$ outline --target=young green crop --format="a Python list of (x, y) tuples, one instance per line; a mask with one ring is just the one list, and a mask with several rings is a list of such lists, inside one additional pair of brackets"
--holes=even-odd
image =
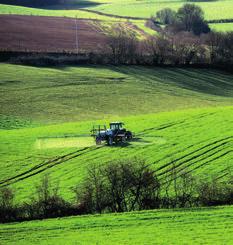
[[(90, 121), (75, 123), (68, 123), (30, 128), (0, 131), (1, 145), (1, 168), (5, 170), (1, 173), (1, 181), (11, 178), (9, 181), (2, 182), (1, 186), (8, 184), (16, 190), (17, 202), (21, 202), (26, 200), (32, 196), (35, 190), (34, 185), (39, 182), (41, 178), (45, 173), (49, 174), (53, 183), (59, 182), (61, 189), (61, 195), (70, 201), (74, 196), (71, 190), (74, 186), (78, 185), (85, 177), (88, 166), (95, 164), (104, 164), (110, 161), (144, 156), (142, 157), (156, 172), (162, 182), (175, 164), (178, 172), (185, 170), (190, 171), (195, 175), (202, 179), (207, 179), (213, 175), (220, 177), (228, 175), (233, 168), (233, 130), (231, 126), (233, 122), (233, 107), (219, 107), (211, 108), (190, 110), (121, 118), (126, 123), (126, 127), (134, 132), (139, 139), (135, 142), (131, 142), (129, 146), (125, 147), (111, 147), (103, 146), (99, 148), (94, 145), (84, 149), (82, 144), (78, 147), (79, 135), (89, 134), (92, 124), (104, 123), (106, 120), (98, 121)], [(53, 138), (53, 146), (49, 147), (49, 139), (47, 142), (47, 147), (38, 148), (36, 144), (40, 138)], [(64, 143), (64, 147), (60, 147), (61, 142), (64, 137), (72, 137), (72, 141), (77, 136), (77, 145), (68, 145)], [(69, 153), (73, 153), (68, 157), (66, 157), (59, 161), (51, 160)], [(22, 174), (21, 176), (17, 177), (18, 174)], [(58, 141), (56, 146), (56, 137)]]
[(185, 209), (175, 210), (159, 210), (138, 212), (126, 213), (122, 214), (94, 215), (54, 219), (8, 224), (0, 224), (0, 238), (2, 243), (6, 245), (11, 244), (70, 244), (166, 244), (230, 244), (233, 238), (233, 207), (221, 207), (215, 208), (210, 208)]
[[(212, 106), (233, 105), (233, 86), (232, 75), (227, 73), (215, 70), (201, 69), (154, 68), (134, 66), (129, 67), (123, 66), (118, 67), (112, 66), (87, 66), (47, 68), (39, 68), (27, 66), (0, 64), (1, 81), (0, 114), (11, 118), (11, 124), (14, 117), (18, 120), (29, 121), (36, 123), (54, 123), (106, 118), (107, 119), (120, 118), (123, 116), (136, 115), (181, 109)], [(5, 124), (2, 128), (6, 128)]]

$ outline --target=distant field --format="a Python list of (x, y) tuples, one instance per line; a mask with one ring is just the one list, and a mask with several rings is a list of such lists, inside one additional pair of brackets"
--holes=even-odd
[(233, 31), (233, 23), (218, 23), (216, 24), (210, 24), (211, 29), (222, 32), (226, 32)]
[(178, 69), (146, 68), (134, 66), (127, 67), (123, 66), (118, 67), (112, 66), (67, 67), (47, 68), (39, 68), (27, 66), (1, 64), (0, 69), (1, 77), (0, 84), (1, 95), (0, 100), (1, 105), (0, 112), (1, 114), (14, 117), (19, 117), (25, 120), (50, 123), (74, 121), (118, 117), (132, 115), (136, 115), (181, 109), (198, 107), (232, 105), (233, 103), (233, 86), (232, 75), (227, 73), (215, 70), (201, 69)]
[[(127, 19), (134, 17), (150, 18), (150, 16), (155, 14), (159, 10), (168, 7), (176, 10), (183, 5), (187, 1), (177, 1), (179, 0), (169, 1), (146, 0), (140, 1), (132, 0), (122, 1), (118, 1), (114, 0), (110, 2), (103, 0), (98, 0), (96, 1), (91, 1), (84, 5), (83, 3), (64, 7), (64, 5), (52, 6), (46, 9), (40, 9), (16, 6), (13, 6), (0, 4), (0, 14), (11, 14), (32, 15), (53, 16), (70, 17), (87, 18), (103, 20), (110, 22), (115, 21), (127, 21)], [(233, 0), (222, 0), (220, 1), (206, 1), (190, 2), (201, 6), (205, 13), (205, 18), (209, 20), (233, 19)], [(154, 32), (144, 26), (145, 21), (139, 20), (130, 20), (135, 24), (144, 31), (149, 34)], [(102, 14), (102, 13), (123, 16), (125, 16), (125, 19), (120, 19), (115, 16), (111, 17)], [(86, 12), (85, 9), (96, 11), (96, 13)], [(232, 30), (228, 24), (228, 29)]]
[[(0, 22), (5, 24), (0, 26), (0, 46), (2, 50), (21, 51), (54, 52), (63, 52), (64, 50), (67, 52), (77, 52), (76, 39), (76, 23), (75, 19), (67, 18), (34, 16), (6, 15), (0, 15)], [(98, 50), (99, 51), (106, 45), (107, 37), (101, 29), (101, 25), (100, 21), (83, 19), (77, 21), (78, 48), (80, 52), (84, 51), (89, 52)]]
[[(92, 18), (111, 19), (106, 16), (100, 16), (97, 14), (89, 13), (81, 11), (82, 8), (92, 9), (98, 11), (105, 13), (131, 17), (144, 17), (148, 18), (162, 8), (169, 7), (176, 10), (183, 5), (186, 1), (165, 1), (149, 0), (138, 1), (134, 0), (118, 1), (115, 0), (110, 2), (98, 0), (96, 1), (90, 1), (94, 3), (96, 2), (101, 4), (81, 6), (79, 4), (69, 7), (55, 6), (48, 9), (37, 9), (22, 7), (6, 5), (0, 5), (0, 13), (9, 14), (27, 14), (53, 16), (62, 16), (73, 17), (77, 14), (81, 18)], [(232, 11), (233, 12), (233, 0), (222, 0), (220, 1), (207, 1), (193, 2), (202, 7), (205, 13), (206, 20), (219, 19), (233, 19)], [(81, 10), (77, 8), (82, 7)]]
[(75, 217), (37, 221), (0, 225), (0, 238), (3, 244), (59, 244), (95, 244), (181, 244), (228, 244), (233, 238), (233, 207), (220, 207), (218, 208), (184, 209), (171, 211), (165, 210), (127, 213), (123, 214), (102, 215)]
[[(160, 9), (168, 7), (176, 10), (180, 7), (188, 1), (164, 1), (150, 0), (143, 1), (129, 0), (126, 1), (111, 1), (111, 3), (108, 3), (91, 7), (90, 9), (94, 9), (106, 13), (112, 13), (117, 14), (125, 16), (144, 17), (149, 17), (154, 14)], [(194, 2), (190, 1), (190, 3), (194, 3), (198, 5), (203, 9), (205, 13), (205, 17), (207, 20), (218, 19), (231, 19), (233, 16), (233, 0), (222, 0), (220, 1), (202, 1)]]
[[(32, 8), (17, 6), (6, 5), (0, 4), (0, 15), (10, 15), (8, 14), (15, 15), (20, 15), (41, 16), (62, 17), (68, 17), (72, 18), (76, 17), (80, 19), (84, 18), (85, 19), (100, 20), (104, 22), (109, 25), (111, 25), (117, 22), (128, 22), (128, 18), (122, 19), (123, 18), (109, 17), (104, 15), (94, 14), (96, 13), (85, 12), (77, 9), (73, 10), (69, 10), (55, 9), (56, 10), (50, 9), (40, 9)], [(155, 34), (156, 32), (151, 29), (147, 27), (145, 27), (145, 21), (141, 20), (130, 20), (130, 22), (137, 26), (137, 27), (143, 31), (148, 34)]]

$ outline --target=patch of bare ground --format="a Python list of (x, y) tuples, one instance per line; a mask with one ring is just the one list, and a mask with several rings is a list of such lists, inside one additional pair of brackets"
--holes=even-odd
[(77, 24), (74, 18), (30, 16), (10, 15), (0, 15), (0, 50), (18, 51), (41, 52), (76, 52), (78, 47), (79, 51), (87, 51), (89, 52), (99, 50), (106, 45), (107, 40), (107, 36), (96, 28), (96, 24), (99, 20), (77, 19)]

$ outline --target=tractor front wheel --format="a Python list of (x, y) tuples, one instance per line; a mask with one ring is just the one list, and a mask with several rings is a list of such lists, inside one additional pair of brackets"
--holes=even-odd
[(108, 137), (107, 142), (107, 143), (110, 147), (113, 143), (113, 138), (112, 137)]

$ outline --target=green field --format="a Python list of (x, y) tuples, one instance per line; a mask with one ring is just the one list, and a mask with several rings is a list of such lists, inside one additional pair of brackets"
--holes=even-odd
[(233, 23), (219, 23), (215, 24), (210, 24), (210, 28), (213, 30), (223, 32), (229, 32), (233, 30)]
[(16, 65), (0, 64), (1, 82), (0, 88), (2, 92), (0, 99), (1, 107), (0, 113), (11, 118), (18, 118), (36, 123), (53, 123), (99, 119), (104, 118), (108, 119), (117, 118), (130, 115), (137, 115), (182, 109), (215, 106), (233, 105), (233, 83), (231, 74), (215, 70), (201, 69), (182, 69), (172, 68), (168, 69), (133, 66), (127, 67), (105, 66), (40, 68)]
[[(101, 4), (91, 5), (87, 5), (85, 8), (98, 11), (109, 14), (132, 17), (143, 17), (148, 18), (159, 10), (164, 8), (169, 7), (176, 10), (183, 5), (186, 1), (159, 1), (155, 0), (139, 1), (134, 0), (120, 1), (115, 0), (110, 2), (102, 1), (93, 1)], [(80, 4), (78, 4), (66, 9), (66, 7), (58, 6), (51, 7), (48, 9), (38, 9), (6, 5), (0, 5), (0, 13), (5, 14), (30, 14), (34, 15), (57, 16), (62, 16), (73, 17), (77, 15), (80, 18), (93, 18), (110, 19), (105, 16), (99, 16), (95, 14), (84, 12), (77, 8), (80, 8)], [(201, 6), (205, 13), (206, 20), (221, 19), (233, 19), (232, 11), (233, 12), (233, 0), (222, 0), (220, 1), (204, 1), (196, 2), (197, 5)]]
[[(0, 136), (1, 140), (1, 166), (4, 170), (1, 175), (2, 185), (9, 184), (16, 190), (18, 201), (21, 202), (28, 199), (35, 191), (34, 186), (45, 173), (49, 173), (53, 182), (59, 181), (62, 195), (70, 200), (75, 196), (70, 189), (79, 184), (85, 177), (87, 166), (96, 163), (105, 163), (111, 160), (122, 158), (143, 157), (159, 175), (161, 179), (170, 169), (173, 161), (177, 165), (177, 170), (187, 169), (202, 178), (209, 178), (212, 174), (224, 177), (233, 166), (232, 158), (233, 88), (232, 75), (214, 70), (145, 68), (139, 67), (114, 67), (110, 66), (102, 67), (77, 67), (39, 68), (2, 64), (1, 69), (1, 111), (2, 115)], [(118, 119), (124, 121), (127, 127), (134, 132), (141, 138), (126, 147), (95, 147), (91, 138), (83, 136), (88, 135), (93, 124), (107, 122)], [(51, 159), (71, 153), (61, 161)], [(187, 108), (202, 107), (196, 110)]]
[[(132, 0), (122, 1), (118, 1), (114, 0), (110, 2), (103, 0), (99, 0), (95, 1), (86, 1), (68, 6), (61, 5), (51, 6), (46, 9), (41, 9), (7, 5), (0, 4), (0, 14), (9, 14), (32, 15), (50, 16), (71, 17), (85, 18), (96, 19), (102, 20), (110, 23), (117, 21), (125, 21), (131, 17), (137, 17), (150, 18), (150, 16), (154, 15), (157, 11), (167, 7), (177, 10), (179, 8), (186, 2), (177, 0), (171, 1), (146, 0), (140, 1)], [(233, 0), (222, 0), (220, 1), (199, 1), (194, 3), (200, 6), (204, 10), (206, 19), (209, 20), (233, 19)], [(103, 15), (99, 15), (98, 13), (92, 13), (83, 11), (81, 10), (89, 9), (103, 13), (117, 15), (127, 17), (124, 19), (119, 19), (115, 17), (111, 17)], [(144, 26), (144, 21), (138, 20), (130, 20), (135, 24), (149, 34), (155, 34), (153, 32)], [(218, 30), (222, 31), (228, 30), (232, 30), (232, 25), (228, 24), (220, 24), (222, 25), (221, 29), (219, 26), (213, 26)]]
[(0, 225), (0, 239), (3, 244), (83, 244), (174, 244), (231, 244), (233, 237), (233, 207), (222, 207), (220, 208), (208, 208), (183, 210), (165, 211), (166, 210), (127, 213), (123, 214), (103, 215), (76, 217), (57, 219), (52, 219), (44, 221), (38, 221), (17, 223), (6, 225)]
[[(141, 17), (145, 17), (149, 18), (150, 16), (155, 14), (157, 11), (167, 7), (177, 10), (179, 8), (188, 1), (178, 1), (180, 0), (170, 1), (167, 0), (163, 1), (153, 0), (135, 1), (137, 0), (117, 1), (115, 0), (105, 4), (95, 6), (90, 8), (102, 12), (111, 14), (115, 14), (125, 16)], [(200, 6), (204, 10), (205, 14), (205, 18), (208, 20), (217, 19), (232, 19), (233, 15), (233, 0), (222, 0), (220, 1), (206, 1), (190, 2), (196, 4)], [(102, 1), (105, 2), (107, 1)]]
[[(228, 179), (233, 173), (233, 74), (213, 69), (177, 68), (166, 68), (139, 66), (93, 66), (80, 66), (35, 67), (0, 63), (0, 188), (8, 186), (15, 192), (16, 204), (29, 203), (36, 193), (36, 188), (45, 174), (49, 176), (52, 186), (59, 185), (59, 195), (67, 201), (74, 203), (75, 199), (74, 187), (78, 187), (86, 179), (88, 168), (94, 164), (104, 165), (111, 161), (138, 158), (143, 159), (155, 173), (162, 184), (175, 168), (178, 177), (184, 170), (206, 183), (214, 176), (220, 181)], [(158, 210), (116, 214), (91, 215), (6, 224), (0, 224), (0, 244), (169, 244), (230, 244), (233, 239), (233, 206), (223, 207)], [(148, 18), (158, 10), (169, 7), (176, 10), (188, 1), (170, 0), (161, 1), (157, 0), (85, 0), (69, 6), (59, 5), (41, 9), (4, 5), (0, 4), (0, 14), (9, 14), (72, 17), (96, 19), (102, 20), (102, 29), (107, 32), (111, 23), (130, 21), (148, 34), (156, 34), (149, 28), (144, 26), (145, 20), (134, 20), (129, 17), (139, 17)], [(108, 146), (104, 145), (96, 146), (94, 140), (90, 136), (90, 130), (94, 124), (104, 124), (112, 121), (123, 121), (127, 129), (131, 130), (135, 136), (128, 144)], [(203, 1), (194, 2), (203, 8), (207, 20), (233, 19), (233, 0)], [(210, 25), (212, 29), (224, 32), (233, 30), (233, 23), (217, 23)], [(126, 16), (122, 18), (83, 11), (84, 8), (102, 13)], [(144, 33), (138, 32), (144, 37)]]

